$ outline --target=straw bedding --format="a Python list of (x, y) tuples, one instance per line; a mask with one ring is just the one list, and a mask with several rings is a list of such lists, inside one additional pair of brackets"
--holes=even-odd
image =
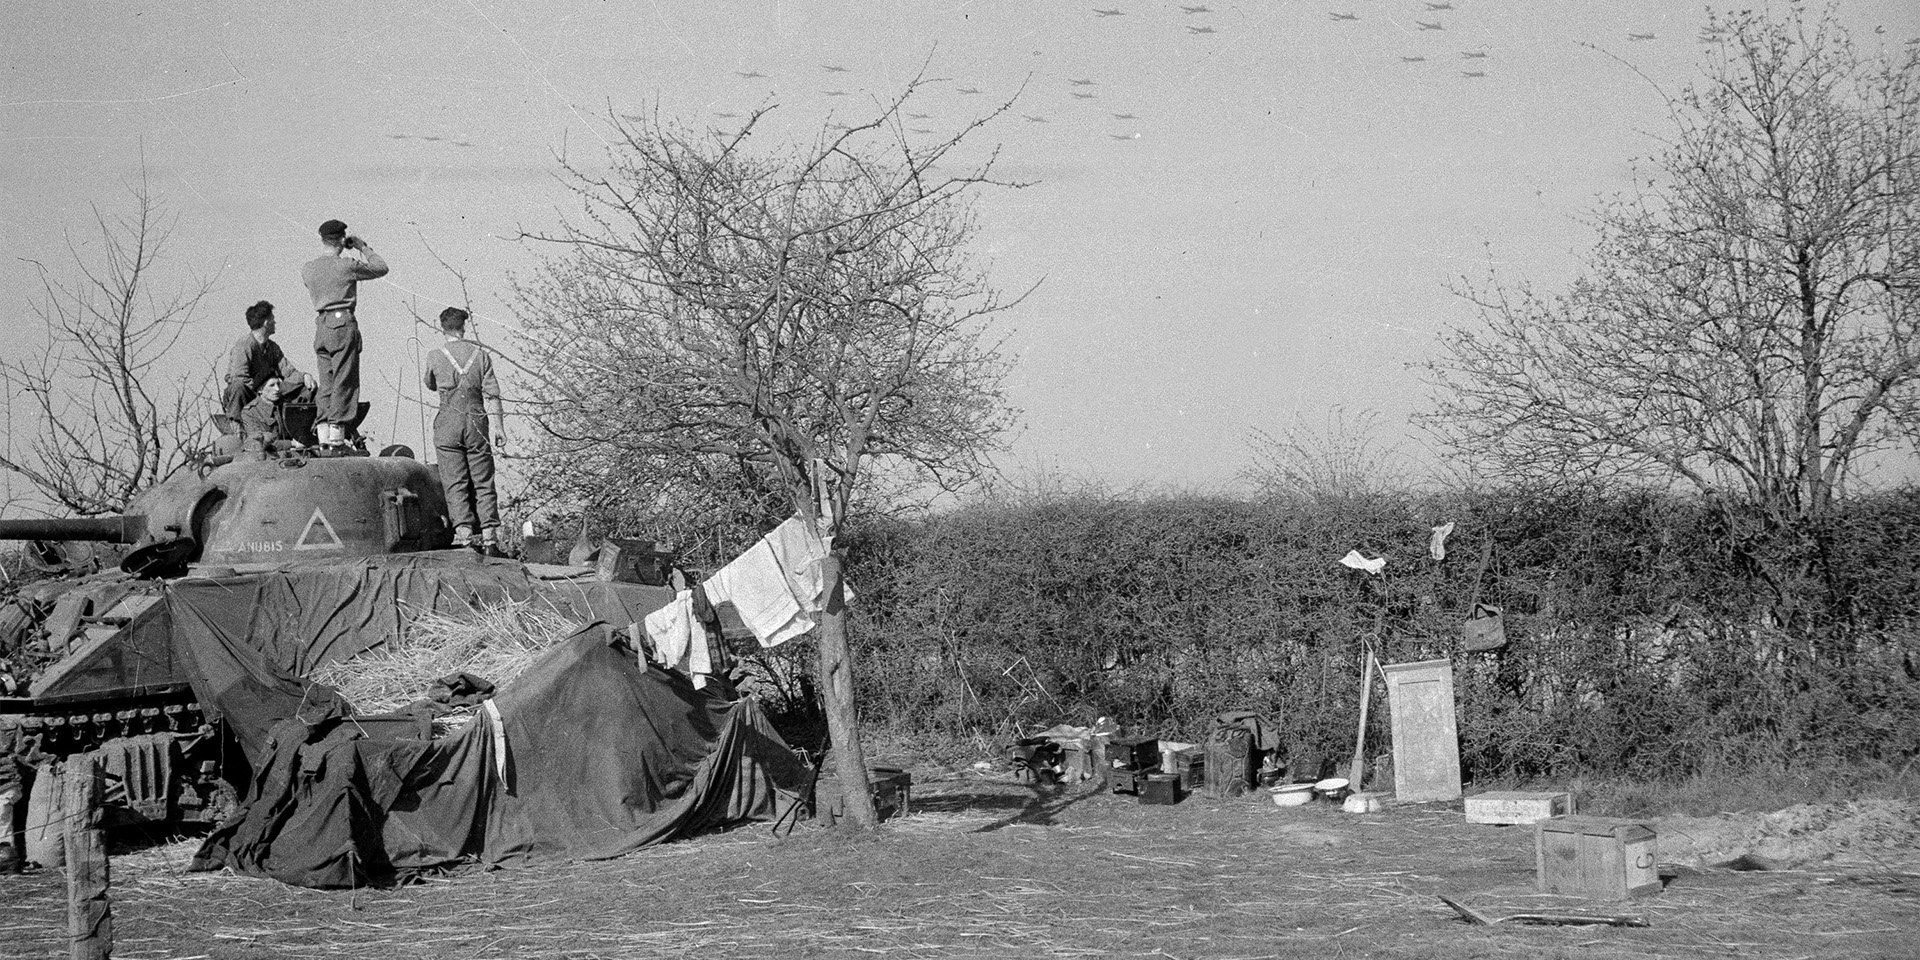
[(399, 641), (380, 646), (349, 660), (331, 664), (315, 672), (314, 679), (334, 687), (363, 715), (396, 710), (424, 697), (437, 679), (464, 672), (502, 687), (520, 674), (539, 654), (570, 637), (579, 625), (529, 601), (507, 601), (455, 615), (431, 613), (416, 619)]

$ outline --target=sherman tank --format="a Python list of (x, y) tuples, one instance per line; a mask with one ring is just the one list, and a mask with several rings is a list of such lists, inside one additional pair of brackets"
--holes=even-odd
[[(54, 576), (7, 586), (0, 596), (0, 764), (11, 757), (43, 771), (78, 753), (95, 753), (106, 775), (108, 824), (215, 821), (231, 809), (234, 778), (229, 740), (195, 700), (189, 665), (175, 648), (166, 592), (183, 579), (229, 576), (296, 563), (448, 549), (452, 538), (441, 486), (433, 469), (394, 447), (385, 455), (318, 456), (272, 453), (179, 473), (136, 498), (121, 517), (0, 521), (0, 540), (33, 541), (32, 552)], [(48, 863), (46, 822), (57, 778), (35, 777), (23, 810), (0, 823), (0, 845), (12, 835), (28, 858)], [(5, 813), (7, 785), (0, 777), (0, 815)]]

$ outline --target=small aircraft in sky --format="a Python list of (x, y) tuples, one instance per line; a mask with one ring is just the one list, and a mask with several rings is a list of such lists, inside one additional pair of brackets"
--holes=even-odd
[(907, 115), (909, 119), (913, 119), (922, 120), (931, 119), (931, 115), (916, 113), (911, 113)]
[(715, 114), (716, 118), (725, 119), (736, 119), (740, 117), (740, 114), (728, 112), (729, 113), (721, 113)]
[(1462, 58), (1469, 59), (1484, 59), (1489, 55), (1484, 51), (1463, 51), (1461, 54)]
[(1069, 79), (1068, 81), (1071, 85), (1078, 86), (1087, 86), (1096, 85), (1096, 80), (1084, 79)]
[(387, 136), (392, 139), (404, 140), (405, 139), (411, 139), (413, 135), (401, 134), (388, 134)]
[(1074, 91), (1070, 93), (1074, 98), (1087, 99), (1095, 99), (1096, 95), (1092, 93), (1086, 93)]
[(436, 142), (444, 140), (445, 138), (440, 136), (426, 135), (421, 135), (417, 138), (427, 141)]
[(1434, 30), (1432, 31), (1444, 30), (1444, 26), (1439, 22), (1430, 23), (1419, 21), (1414, 21), (1418, 29), (1423, 31)]
[(753, 71), (736, 71), (736, 76), (749, 79), (760, 78), (764, 78), (768, 75)]
[(1129, 113), (1123, 114), (1111, 114), (1115, 119), (1126, 120), (1131, 120), (1138, 119), (1136, 115)]
[(1113, 139), (1123, 141), (1130, 141), (1139, 137), (1138, 133), (1124, 135), (1118, 134), (1108, 134)]
[(1453, 10), (1451, 2), (1425, 2), (1425, 7), (1430, 11)]
[(822, 69), (828, 72), (833, 72), (840, 73), (849, 72), (849, 68), (843, 66), (833, 65), (827, 65), (823, 64)]
[(1356, 21), (1360, 19), (1357, 14), (1351, 13), (1328, 12), (1331, 19), (1335, 21)]
[(1117, 9), (1104, 9), (1094, 8), (1093, 13), (1097, 16), (1104, 17), (1108, 17), (1124, 15), (1124, 11)]
[(1031, 115), (1022, 114), (1023, 118), (1029, 122), (1038, 123), (1046, 123), (1050, 122), (1047, 118)]
[(1199, 14), (1211, 12), (1209, 7), (1203, 6), (1183, 6), (1181, 8), (1186, 14)]
[(472, 142), (462, 140), (463, 141), (455, 141), (453, 145), (465, 148), (471, 148), (475, 146)]
[(979, 94), (983, 91), (977, 88), (972, 88), (960, 88), (956, 91), (960, 94), (967, 95)]
[(847, 125), (839, 123), (830, 123), (826, 125), (827, 129), (843, 131), (851, 131), (853, 128)]
[(822, 92), (825, 96), (832, 97), (839, 97), (849, 95), (848, 91), (838, 90), (827, 90)]
[(1399, 59), (1404, 63), (1414, 63), (1423, 62), (1427, 59), (1423, 56), (1401, 56)]
[(912, 128), (911, 132), (918, 134), (930, 134), (934, 132), (930, 129), (922, 128)]
[(1486, 73), (1482, 71), (1463, 71), (1462, 73), (1463, 77), (1470, 78), (1482, 78), (1486, 77)]
[(1629, 41), (1650, 41), (1655, 39), (1655, 35), (1650, 33), (1641, 34), (1629, 32), (1628, 37)]
[(1217, 32), (1212, 26), (1188, 26), (1189, 33), (1198, 34), (1211, 34)]

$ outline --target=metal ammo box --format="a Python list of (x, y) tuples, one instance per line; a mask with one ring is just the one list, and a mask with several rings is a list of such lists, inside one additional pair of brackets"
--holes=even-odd
[[(898, 767), (872, 766), (867, 772), (878, 818), (882, 822), (910, 812), (911, 776), (908, 771)], [(814, 796), (816, 816), (830, 826), (845, 814), (844, 800), (838, 779), (823, 776), (816, 784)]]

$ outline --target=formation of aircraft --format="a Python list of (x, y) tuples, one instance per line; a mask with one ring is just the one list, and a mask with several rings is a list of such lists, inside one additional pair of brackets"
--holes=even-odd
[[(1422, 0), (1422, 6), (1428, 12), (1451, 11), (1456, 9), (1452, 0)], [(1412, 20), (1417, 32), (1445, 31), (1445, 24), (1438, 20), (1430, 21)], [(1212, 8), (1206, 5), (1175, 4), (1182, 13), (1189, 16), (1213, 13)], [(1360, 13), (1351, 11), (1326, 11), (1332, 22), (1360, 21)], [(1123, 16), (1127, 12), (1120, 8), (1096, 8), (1090, 11), (1099, 18)], [(1187, 25), (1187, 31), (1193, 35), (1215, 34), (1219, 31), (1212, 25)], [(1466, 60), (1486, 60), (1489, 52), (1482, 51), (1459, 51), (1460, 58)], [(1075, 88), (1093, 87), (1098, 82), (1090, 78), (1070, 78), (1066, 81)], [(738, 70), (735, 75), (744, 79), (766, 79), (769, 75), (755, 70)], [(1095, 92), (1076, 89), (1068, 92), (1076, 99), (1091, 100), (1100, 98)], [(850, 68), (841, 65), (822, 63), (821, 69), (829, 73), (850, 73)], [(1628, 32), (1628, 40), (1638, 42), (1655, 40), (1655, 34)], [(1428, 58), (1422, 55), (1399, 56), (1401, 63), (1411, 64), (1426, 62)], [(1463, 78), (1487, 78), (1486, 70), (1461, 70)], [(390, 134), (395, 139), (441, 140), (445, 138), (400, 134)], [(977, 87), (958, 87), (956, 93), (963, 95), (979, 95), (985, 91)], [(1046, 116), (1020, 114), (1029, 123), (1050, 123)], [(848, 90), (821, 90), (826, 97), (842, 97), (851, 95)], [(1130, 113), (1112, 113), (1114, 120), (1138, 120), (1137, 115)], [(1138, 139), (1139, 134), (1110, 134), (1114, 140)], [(917, 113), (906, 115), (911, 120), (931, 120), (930, 114)], [(929, 135), (935, 131), (922, 127), (912, 127), (912, 133)], [(829, 124), (828, 129), (843, 130), (853, 129), (843, 124)], [(721, 118), (734, 119), (740, 114), (717, 114)], [(641, 120), (638, 116), (622, 115), (631, 120)], [(473, 146), (465, 141), (458, 141), (459, 146)]]

